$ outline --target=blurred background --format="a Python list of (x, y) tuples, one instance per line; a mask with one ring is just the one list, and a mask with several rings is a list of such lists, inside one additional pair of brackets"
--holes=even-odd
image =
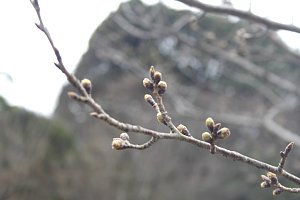
[[(63, 1), (52, 7), (45, 1), (40, 1), (43, 16), (53, 38), (57, 43), (66, 65), (81, 79), (88, 78), (93, 82), (93, 96), (108, 113), (122, 121), (161, 131), (168, 131), (165, 127), (157, 123), (154, 110), (142, 99), (146, 92), (142, 85), (142, 79), (148, 75), (148, 66), (155, 65), (169, 85), (163, 100), (175, 124), (186, 124), (194, 137), (200, 138), (204, 130), (204, 120), (210, 116), (231, 129), (232, 136), (218, 144), (277, 166), (280, 157), (279, 153), (289, 141), (295, 141), (296, 147), (291, 153), (286, 166), (287, 170), (300, 177), (300, 162), (297, 158), (300, 152), (299, 117), (300, 56), (296, 50), (299, 35), (271, 31), (259, 24), (229, 16), (222, 16), (201, 12), (171, 1), (143, 1), (133, 0), (120, 3), (91, 5)], [(214, 199), (259, 200), (272, 198), (272, 191), (260, 188), (261, 176), (263, 172), (247, 165), (211, 155), (206, 151), (182, 142), (170, 141), (160, 141), (144, 151), (131, 150), (115, 151), (111, 149), (112, 138), (120, 135), (119, 131), (89, 116), (90, 108), (68, 99), (66, 92), (75, 90), (67, 84), (64, 76), (53, 65), (55, 59), (44, 35), (35, 28), (36, 16), (29, 2), (17, 7), (11, 7), (8, 18), (1, 17), (3, 29), (0, 65), (1, 69), (0, 98), (0, 199), (145, 199)], [(213, 1), (211, 5), (233, 6), (243, 10), (249, 10), (280, 22), (297, 25), (296, 1), (279, 4), (269, 1), (258, 2), (252, 1)], [(146, 136), (130, 134), (132, 143), (142, 143), (148, 140)], [(299, 195), (283, 193), (278, 199), (299, 199)], [(280, 178), (282, 183), (292, 186), (290, 182)], [(3, 49), (8, 40), (12, 44)], [(22, 5), (28, 13), (22, 13)], [(286, 14), (279, 16), (278, 11)], [(266, 12), (266, 4), (270, 11)], [(17, 23), (25, 19), (24, 23)]]

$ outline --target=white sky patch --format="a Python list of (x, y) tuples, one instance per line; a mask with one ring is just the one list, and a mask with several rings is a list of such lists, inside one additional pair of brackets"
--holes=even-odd
[[(38, 21), (35, 12), (28, 0), (8, 0), (0, 2), (0, 94), (12, 105), (17, 105), (46, 116), (51, 115), (55, 107), (58, 96), (66, 80), (64, 76), (53, 64), (55, 57), (51, 48), (44, 35), (33, 24)], [(94, 31), (105, 18), (112, 12), (116, 10), (121, 2), (125, 2), (127, 0), (115, 0), (111, 1), (95, 0), (39, 0), (43, 19), (51, 34), (55, 43), (61, 52), (63, 60), (68, 70), (73, 71), (83, 54), (87, 49), (89, 40)], [(254, 13), (282, 23), (291, 24), (300, 26), (300, 12), (297, 11), (300, 3), (296, 0), (251, 0), (251, 6)], [(293, 48), (299, 48), (300, 44), (300, 34), (291, 33), (284, 31), (279, 32)], [(231, 0), (237, 9), (248, 10), (250, 0)], [(164, 3), (174, 8), (182, 7), (183, 4), (173, 0), (163, 0)], [(205, 2), (215, 5), (219, 5), (223, 1), (219, 0), (206, 0)], [(14, 78), (12, 82), (5, 76), (1, 74), (1, 72), (5, 72)], [(145, 3), (152, 4), (159, 2), (159, 0), (145, 0)]]

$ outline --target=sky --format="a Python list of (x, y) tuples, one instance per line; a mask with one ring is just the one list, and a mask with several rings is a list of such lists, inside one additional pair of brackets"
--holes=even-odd
[[(19, 106), (45, 116), (50, 116), (55, 108), (59, 96), (62, 88), (67, 82), (64, 76), (53, 64), (55, 61), (55, 57), (49, 44), (44, 35), (36, 28), (34, 23), (37, 22), (36, 14), (29, 0), (4, 0), (0, 2), (0, 93), (8, 102), (11, 105)], [(75, 68), (81, 57), (87, 49), (89, 40), (92, 34), (99, 24), (112, 12), (116, 10), (121, 2), (125, 2), (127, 0), (113, 0), (109, 1), (99, 0), (39, 0), (43, 19), (56, 45), (59, 49), (66, 67), (71, 73)], [(300, 14), (297, 10), (300, 4), (299, 0), (251, 0), (252, 12), (256, 14), (282, 23), (293, 24), (300, 27)], [(300, 34), (291, 33), (280, 30), (280, 34), (283, 38), (292, 48), (296, 49), (300, 48)], [(248, 10), (250, 0), (232, 0), (234, 7), (243, 10)], [(177, 9), (187, 8), (180, 3), (173, 0), (161, 0), (161, 1), (170, 6)], [(206, 0), (202, 2), (207, 2), (214, 5), (220, 5), (221, 0)], [(143, 0), (147, 4), (157, 3), (159, 0)]]

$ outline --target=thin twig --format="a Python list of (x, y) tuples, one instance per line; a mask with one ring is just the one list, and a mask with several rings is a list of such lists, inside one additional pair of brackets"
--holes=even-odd
[(214, 13), (224, 15), (229, 15), (252, 21), (261, 24), (265, 25), (267, 28), (275, 30), (285, 30), (293, 32), (300, 33), (300, 28), (293, 25), (289, 25), (276, 22), (267, 19), (253, 14), (254, 13), (238, 10), (233, 8), (209, 5), (195, 0), (175, 0), (192, 7), (197, 8), (202, 10), (208, 13)]

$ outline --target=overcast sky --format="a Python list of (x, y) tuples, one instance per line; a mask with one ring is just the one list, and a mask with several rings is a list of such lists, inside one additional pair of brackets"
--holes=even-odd
[[(61, 72), (55, 68), (53, 64), (55, 58), (46, 38), (33, 24), (38, 20), (29, 0), (2, 0), (0, 6), (0, 96), (4, 96), (11, 105), (17, 105), (46, 116), (50, 116), (56, 104), (57, 98), (63, 85), (66, 84), (65, 78)], [(65, 64), (68, 69), (73, 71), (79, 61), (81, 56), (86, 50), (89, 39), (93, 32), (97, 27), (111, 12), (116, 10), (121, 2), (126, 0), (113, 0), (109, 1), (99, 0), (40, 0), (41, 11), (45, 23), (62, 55)], [(252, 0), (252, 11), (256, 14), (266, 17), (279, 22), (300, 26), (299, 0)], [(282, 32), (284, 39), (295, 48), (300, 48), (300, 35)], [(233, 4), (237, 8), (245, 10), (249, 9), (249, 0), (232, 0)], [(173, 0), (164, 0), (165, 4), (178, 8), (183, 5)], [(204, 1), (216, 5), (220, 4), (221, 0), (208, 0)], [(144, 2), (151, 4), (159, 1), (157, 0), (145, 0)], [(4, 75), (1, 73), (7, 73), (12, 77), (12, 81)]]

